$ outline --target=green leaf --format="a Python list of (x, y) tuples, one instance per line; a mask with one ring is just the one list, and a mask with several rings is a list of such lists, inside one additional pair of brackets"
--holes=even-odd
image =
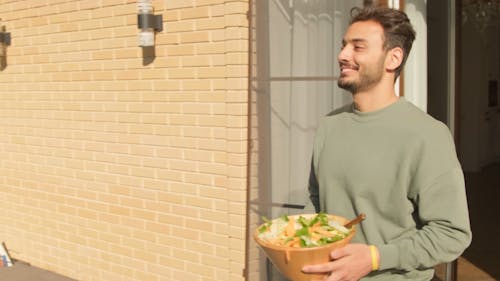
[(301, 228), (296, 231), (295, 236), (299, 237), (302, 236), (309, 236), (309, 227), (306, 226)]
[(263, 225), (259, 228), (259, 233), (262, 233), (268, 230), (269, 228), (268, 224), (267, 223)]
[(305, 217), (301, 216), (299, 216), (299, 218), (297, 220), (298, 223), (304, 227), (308, 227), (309, 226), (309, 222), (308, 221)]

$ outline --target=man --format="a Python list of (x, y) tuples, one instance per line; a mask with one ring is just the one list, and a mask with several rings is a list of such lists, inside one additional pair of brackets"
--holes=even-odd
[(350, 245), (331, 253), (331, 263), (305, 266), (302, 271), (310, 273), (329, 272), (328, 281), (349, 280), (430, 280), (433, 276), (433, 266), (456, 259), (470, 243), (471, 236), (463, 173), (457, 158), (452, 137), (446, 126), (428, 115), (404, 99), (396, 96), (394, 86), (411, 48), (415, 33), (407, 17), (403, 12), (386, 8), (353, 9), (353, 17), (343, 39), (343, 47), (338, 57), (341, 73), (337, 84), (352, 93), (354, 103), (332, 113), (321, 122), (315, 137), (309, 187), (311, 201), (317, 211), (353, 218), (364, 212), (367, 218), (358, 226), (357, 234)]

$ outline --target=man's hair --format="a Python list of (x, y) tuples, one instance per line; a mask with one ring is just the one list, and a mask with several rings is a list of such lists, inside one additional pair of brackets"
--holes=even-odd
[(408, 17), (404, 12), (394, 9), (382, 7), (372, 7), (362, 8), (356, 7), (351, 10), (351, 20), (350, 24), (361, 21), (373, 21), (378, 23), (384, 28), (384, 43), (383, 47), (385, 50), (389, 50), (399, 46), (403, 51), (403, 59), (401, 65), (395, 69), (395, 77), (398, 77), (409, 55), (416, 33), (412, 26)]

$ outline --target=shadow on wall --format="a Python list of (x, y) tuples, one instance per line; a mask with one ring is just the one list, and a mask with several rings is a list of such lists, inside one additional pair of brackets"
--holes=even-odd
[(0, 47), (0, 71), (3, 71), (7, 66), (7, 60), (6, 49), (4, 49), (1, 45)]
[(145, 46), (147, 47), (142, 47), (142, 51), (143, 63), (144, 66), (151, 64), (155, 59), (156, 55), (155, 54), (155, 47), (153, 46)]
[(10, 44), (10, 33), (7, 33), (6, 30), (5, 26), (0, 26), (0, 71), (4, 70), (7, 66), (7, 48)]

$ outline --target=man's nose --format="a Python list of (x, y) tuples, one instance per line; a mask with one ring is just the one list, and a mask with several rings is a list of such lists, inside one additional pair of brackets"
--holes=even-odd
[(337, 58), (339, 62), (343, 61), (347, 61), (349, 58), (350, 56), (347, 45), (346, 47), (345, 45), (340, 51), (338, 54)]

